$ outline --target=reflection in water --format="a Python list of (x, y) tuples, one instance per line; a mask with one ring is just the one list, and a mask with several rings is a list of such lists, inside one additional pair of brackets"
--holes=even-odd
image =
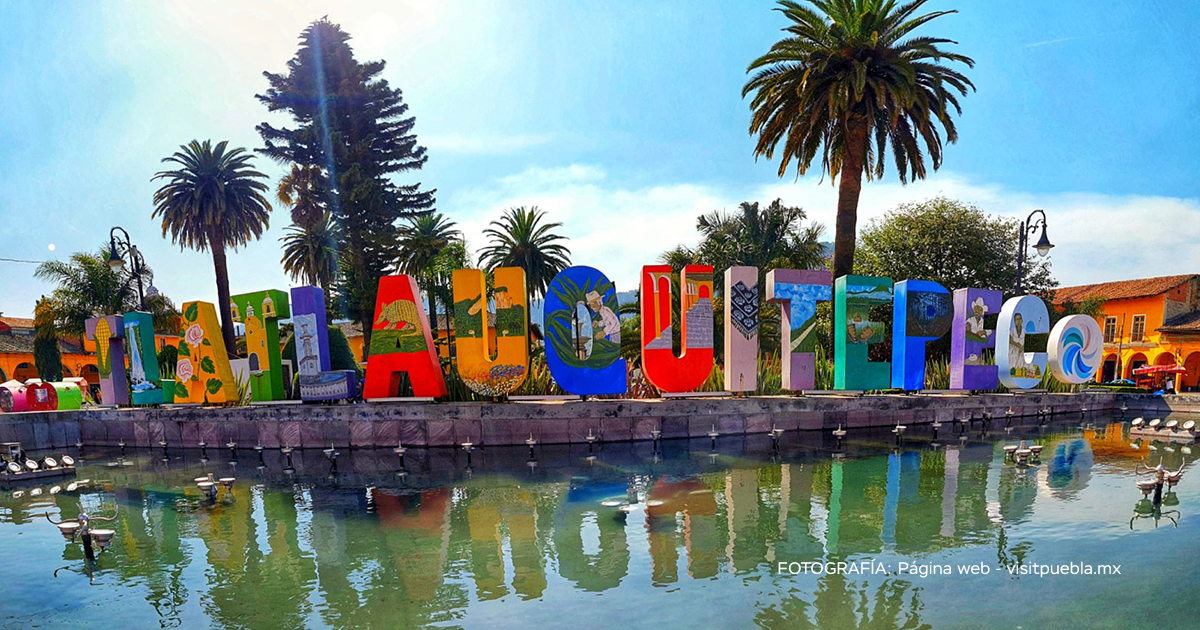
[[(800, 628), (930, 628), (929, 614), (956, 609), (954, 601), (929, 602), (930, 593), (908, 575), (777, 575), (774, 563), (899, 558), (941, 562), (946, 553), (985, 551), (989, 563), (1027, 562), (1035, 555), (1036, 523), (1042, 506), (1059, 513), (1066, 501), (1106, 507), (1108, 500), (1088, 491), (1103, 469), (1105, 493), (1119, 493), (1120, 524), (1128, 532), (1128, 471), (1148, 449), (1133, 448), (1116, 425), (1083, 434), (1047, 435), (1045, 463), (1026, 467), (1004, 461), (999, 442), (979, 441), (939, 448), (864, 443), (847, 458), (832, 458), (818, 445), (798, 445), (777, 462), (744, 457), (713, 462), (685, 448), (648, 461), (635, 450), (611, 457), (601, 450), (597, 465), (525, 468), (523, 463), (459, 478), (453, 454), (437, 454), (402, 482), (389, 475), (395, 461), (369, 451), (347, 454), (349, 477), (321, 481), (326, 471), (297, 453), (295, 482), (270, 461), (256, 478), (241, 478), (233, 496), (210, 505), (193, 495), (189, 482), (202, 468), (183, 462), (116, 468), (84, 466), (121, 505), (116, 541), (98, 563), (94, 580), (110, 590), (87, 590), (79, 606), (119, 596), (115, 606), (132, 621), (155, 621), (165, 627), (319, 627), (516, 626), (536, 605), (562, 607), (550, 619), (589, 627), (599, 620), (566, 616), (589, 608), (589, 597), (615, 592), (642, 605), (671, 607), (675, 601), (704, 605), (703, 584), (719, 585), (724, 624)], [(36, 519), (44, 510), (68, 518), (76, 513), (76, 495), (0, 492), (0, 535), (30, 534), (0, 549), (0, 562), (53, 570), (68, 561), (80, 567), (76, 545), (50, 555), (56, 535)], [(16, 589), (0, 607), (13, 610), (36, 599), (32, 591)], [(637, 504), (627, 517), (606, 502), (631, 499)], [(1165, 449), (1160, 453), (1177, 459), (1190, 456)], [(90, 506), (101, 494), (83, 496)], [(684, 608), (679, 618), (700, 613)]]

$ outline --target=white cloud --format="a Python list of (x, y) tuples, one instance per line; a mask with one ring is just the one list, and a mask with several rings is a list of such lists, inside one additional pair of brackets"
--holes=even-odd
[(508, 207), (535, 205), (547, 211), (548, 220), (564, 223), (560, 233), (569, 237), (573, 263), (599, 268), (617, 283), (619, 290), (636, 289), (642, 264), (654, 264), (659, 254), (681, 242), (693, 243), (697, 240), (694, 228), (696, 217), (714, 208), (728, 207), (737, 203), (736, 198), (708, 185), (687, 183), (665, 184), (634, 188), (608, 182), (606, 171), (596, 166), (571, 165), (559, 168), (531, 168), (476, 188), (460, 192), (440, 204), (442, 210), (459, 221), (459, 225), (474, 252), (487, 244), (481, 232)]
[[(810, 219), (825, 224), (827, 240), (832, 240), (837, 196), (837, 187), (813, 179), (790, 183), (773, 183), (740, 190), (684, 181), (632, 188), (610, 179), (601, 167), (575, 164), (558, 168), (532, 168), (456, 194), (440, 206), (458, 220), (474, 251), (486, 244), (481, 231), (507, 207), (534, 204), (548, 211), (549, 219), (563, 223), (562, 232), (570, 237), (574, 263), (602, 268), (623, 290), (635, 288), (642, 265), (655, 263), (660, 253), (680, 243), (696, 244), (695, 219), (701, 214), (714, 209), (731, 209), (744, 200), (768, 202), (777, 197), (807, 210)], [(1200, 200), (1149, 196), (1114, 196), (1078, 193), (1036, 195), (976, 181), (951, 173), (943, 173), (906, 186), (895, 183), (866, 182), (860, 201), (858, 227), (900, 204), (942, 195), (975, 204), (986, 212), (1023, 219), (1035, 208), (1045, 208), (1049, 219), (1048, 234), (1056, 246), (1051, 255), (1053, 272), (1063, 285), (1193, 272), (1200, 253)]]

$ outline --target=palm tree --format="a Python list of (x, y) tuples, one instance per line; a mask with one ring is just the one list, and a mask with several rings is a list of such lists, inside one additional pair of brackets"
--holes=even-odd
[(325, 212), (318, 221), (307, 226), (295, 224), (285, 228), (285, 235), (280, 239), (284, 244), (281, 262), (286, 273), (294, 280), (321, 287), (325, 294), (329, 294), (330, 286), (338, 271), (338, 250), (337, 246), (338, 232), (330, 212)]
[(925, 153), (936, 171), (943, 159), (943, 130), (946, 142), (955, 143), (957, 134), (951, 111), (962, 113), (956, 94), (963, 96), (974, 87), (967, 77), (941, 62), (959, 62), (973, 68), (973, 59), (941, 48), (953, 40), (911, 34), (915, 29), (954, 10), (917, 14), (927, 0), (913, 0), (902, 5), (893, 0), (807, 0), (813, 8), (788, 0), (780, 0), (778, 9), (791, 23), (785, 30), (789, 35), (749, 65), (748, 72), (757, 71), (743, 88), (743, 97), (753, 92), (750, 133), (758, 136), (754, 155), (771, 159), (780, 143), (784, 142), (778, 174), (782, 177), (795, 159), (798, 175), (804, 175), (821, 149), (822, 169), (839, 182), (833, 274), (837, 277), (852, 273), (856, 231), (857, 207), (864, 173), (869, 180), (883, 177), (890, 140), (892, 158), (902, 183), (926, 176)]
[(320, 169), (312, 166), (293, 164), (290, 172), (279, 181), (276, 190), (276, 198), (283, 204), (290, 207), (292, 220), (297, 226), (310, 227), (320, 222), (324, 213), (323, 197), (319, 190), (322, 176)]
[[(416, 278), (428, 296), (435, 328), (437, 320), (437, 294), (438, 274), (433, 265), (450, 246), (460, 240), (461, 232), (455, 227), (455, 223), (440, 213), (429, 213), (409, 218), (408, 224), (399, 228), (399, 238), (400, 256), (397, 266), (400, 271)], [(447, 313), (453, 310), (447, 306)]]
[(811, 269), (824, 267), (824, 247), (819, 241), (824, 228), (820, 223), (802, 224), (807, 214), (799, 207), (784, 206), (779, 198), (761, 209), (758, 202), (742, 202), (734, 214), (714, 210), (698, 218), (696, 227), (703, 239), (694, 254), (697, 259), (708, 261), (719, 271), (734, 265), (757, 266), (764, 277), (768, 270), (778, 268)]
[[(714, 307), (721, 311), (725, 297), (724, 272), (729, 266), (742, 265), (758, 267), (760, 296), (765, 294), (765, 277), (770, 270), (779, 268), (802, 269), (823, 268), (825, 247), (820, 241), (824, 226), (815, 222), (805, 224), (806, 214), (802, 208), (783, 205), (779, 198), (762, 208), (758, 202), (742, 202), (733, 213), (715, 210), (698, 217), (697, 230), (703, 238), (695, 248), (680, 245), (661, 254), (659, 261), (672, 267), (673, 272), (677, 274), (688, 264), (711, 264), (714, 268)], [(778, 339), (778, 307), (769, 303), (762, 303), (760, 313), (760, 339), (763, 349), (775, 349)], [(715, 348), (723, 345), (723, 323), (718, 320), (714, 328)], [(672, 284), (673, 296), (671, 301), (673, 317), (678, 317), (678, 281)]]
[(489, 239), (489, 244), (480, 253), (480, 264), (490, 270), (500, 267), (522, 267), (526, 273), (527, 294), (529, 298), (544, 297), (549, 284), (558, 273), (569, 266), (570, 250), (558, 241), (569, 240), (564, 236), (554, 233), (554, 229), (562, 227), (561, 222), (541, 223), (546, 213), (535, 206), (528, 208), (522, 206), (508, 209), (499, 220), (491, 222), (491, 226), (483, 232)]
[[(137, 279), (132, 273), (132, 266), (115, 269), (108, 265), (109, 252), (107, 244), (94, 253), (86, 252), (75, 253), (66, 261), (53, 260), (44, 262), (38, 266), (34, 273), (35, 277), (57, 285), (50, 297), (53, 302), (59, 332), (66, 336), (82, 338), (85, 333), (85, 321), (89, 318), (101, 315), (118, 314), (138, 309)], [(150, 285), (153, 279), (153, 273), (147, 266), (141, 265), (141, 279), (145, 285)], [(148, 295), (147, 302), (148, 308), (151, 302)]]
[(200, 251), (212, 251), (218, 294), (218, 308), (222, 318), (222, 331), (227, 350), (232, 352), (235, 347), (233, 324), (229, 308), (230, 300), (226, 248), (236, 249), (260, 238), (269, 225), (270, 206), (264, 194), (268, 189), (264, 174), (254, 169), (251, 155), (242, 147), (227, 150), (226, 140), (213, 145), (210, 140), (194, 140), (162, 161), (180, 166), (177, 170), (159, 171), (152, 180), (164, 179), (167, 183), (155, 192), (153, 218), (161, 219), (164, 238), (169, 232), (173, 243)]

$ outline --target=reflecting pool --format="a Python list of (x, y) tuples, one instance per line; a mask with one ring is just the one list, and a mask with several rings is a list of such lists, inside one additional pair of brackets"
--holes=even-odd
[[(388, 449), (342, 451), (335, 464), (322, 451), (277, 452), (181, 451), (83, 450), (76, 489), (64, 481), (0, 490), (0, 566), (5, 568), (0, 609), (2, 627), (179, 628), (649, 628), (678, 627), (715, 628), (1131, 628), (1157, 618), (1186, 628), (1200, 555), (1200, 477), (1187, 474), (1157, 511), (1142, 500), (1133, 471), (1141, 461), (1177, 468), (1200, 452), (1187, 445), (1130, 441), (1124, 423), (1102, 417), (989, 430), (913, 427), (899, 444), (889, 432), (851, 432), (842, 444), (817, 433), (718, 438), (715, 450), (709, 440), (559, 447), (410, 450), (402, 458)], [(41, 515), (73, 519), (81, 505), (92, 515), (109, 515), (118, 504), (114, 544), (93, 563)], [(1045, 445), (1040, 460), (1024, 466), (1006, 460), (1002, 446), (1022, 440)], [(209, 500), (192, 480), (206, 473), (238, 477), (233, 489)], [(1033, 575), (1034, 566), (1072, 564), (1094, 575)]]

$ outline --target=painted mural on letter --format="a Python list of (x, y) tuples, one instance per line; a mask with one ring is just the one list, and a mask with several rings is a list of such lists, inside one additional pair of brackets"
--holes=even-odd
[(495, 307), (495, 332), (496, 358), (491, 358), (488, 324), (488, 303), (485, 279), (482, 271), (473, 269), (455, 270), (453, 276), (455, 323), (455, 343), (459, 375), (471, 390), (484, 396), (499, 396), (512, 392), (523, 383), (528, 369), (529, 353), (528, 338), (528, 313), (524, 270), (518, 267), (505, 267), (494, 270), (494, 287), (492, 301)]
[(775, 269), (768, 272), (766, 282), (766, 300), (781, 304), (781, 327), (786, 343), (781, 343), (782, 355), (782, 388), (797, 391), (815, 388), (815, 354), (818, 338), (814, 333), (816, 329), (816, 310), (818, 302), (832, 300), (832, 276), (828, 271)]
[(674, 330), (671, 303), (673, 278), (671, 267), (667, 265), (643, 266), (641, 286), (641, 330), (643, 371), (650, 382), (663, 392), (688, 392), (701, 385), (711, 372), (713, 365), (713, 270), (712, 266), (688, 265), (680, 273), (681, 352), (678, 357), (674, 354), (673, 345)]

